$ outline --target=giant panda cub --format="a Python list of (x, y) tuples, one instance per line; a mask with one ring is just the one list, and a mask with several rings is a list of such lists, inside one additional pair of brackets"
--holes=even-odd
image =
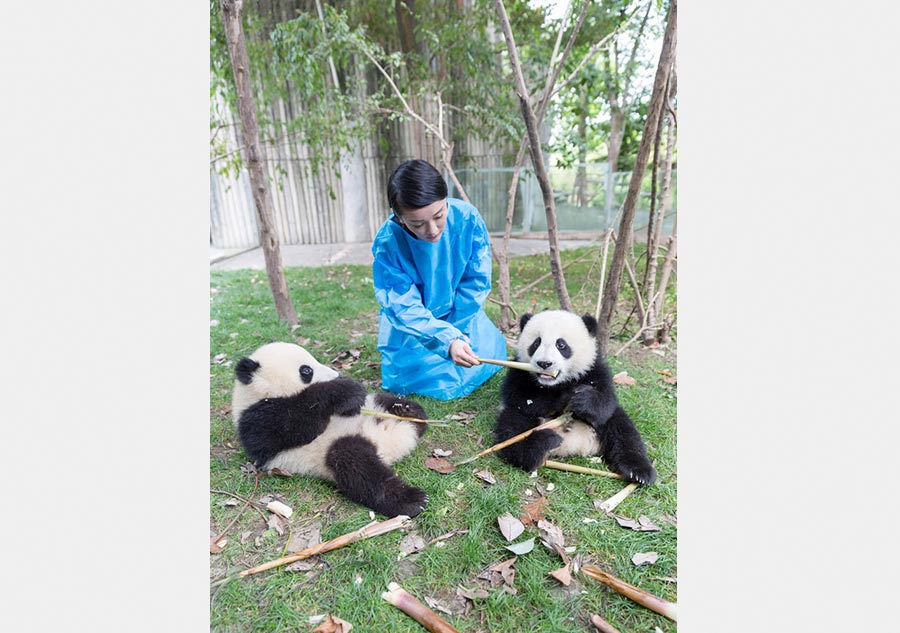
[(310, 475), (331, 481), (350, 499), (388, 517), (399, 515), (415, 516), (423, 510), (428, 498), (423, 490), (407, 484), (394, 473), (390, 465), (412, 452), (427, 425), (361, 414), (361, 408), (425, 419), (425, 412), (417, 403), (386, 393), (368, 395), (363, 385), (321, 364), (305, 349), (293, 343), (276, 342), (264, 345), (236, 364), (232, 406), (232, 413), (240, 441), (258, 469), (265, 470), (278, 468), (294, 474)]
[(516, 359), (548, 372), (559, 371), (556, 377), (510, 368), (501, 389), (501, 407), (495, 430), (496, 441), (500, 442), (569, 411), (575, 421), (563, 428), (539, 430), (525, 439), (499, 451), (499, 456), (509, 463), (527, 471), (534, 471), (549, 457), (600, 455), (611, 469), (629, 480), (649, 485), (656, 480), (656, 472), (647, 457), (643, 441), (631, 419), (618, 404), (610, 372), (597, 351), (597, 321), (590, 314), (580, 317), (565, 310), (548, 310), (535, 315), (525, 314), (521, 317)]

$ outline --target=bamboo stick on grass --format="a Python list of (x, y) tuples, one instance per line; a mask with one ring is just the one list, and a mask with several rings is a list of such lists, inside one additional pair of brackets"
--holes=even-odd
[(563, 425), (571, 421), (571, 417), (567, 413), (557, 418), (552, 419), (540, 425), (490, 447), (481, 451), (475, 455), (456, 464), (457, 467), (471, 462), (478, 458), (497, 451), (525, 439), (536, 431), (544, 429), (552, 429)]
[(564, 471), (602, 476), (619, 479), (624, 479), (621, 475), (608, 471), (604, 471), (567, 463), (550, 460), (546, 460), (543, 465), (548, 468)]
[(582, 573), (604, 584), (633, 601), (673, 621), (677, 621), (677, 604), (669, 602), (634, 586), (592, 565), (586, 565), (581, 568)]
[(238, 576), (243, 577), (308, 558), (343, 547), (357, 541), (362, 540), (386, 533), (407, 526), (411, 518), (403, 514), (381, 522), (372, 523), (352, 532), (340, 536), (323, 543), (309, 547), (289, 555), (254, 567), (240, 572)]
[(414, 619), (432, 633), (458, 633), (458, 630), (445, 621), (433, 611), (397, 584), (392, 582), (388, 586), (388, 591), (382, 593), (382, 598)]
[(633, 491), (640, 485), (633, 481), (620, 491), (605, 501), (601, 503), (598, 507), (601, 511), (610, 512), (614, 509)]

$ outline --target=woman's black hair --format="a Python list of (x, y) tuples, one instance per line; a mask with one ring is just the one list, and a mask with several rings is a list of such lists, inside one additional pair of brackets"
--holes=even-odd
[(388, 202), (393, 212), (399, 216), (406, 211), (420, 209), (448, 196), (448, 190), (447, 185), (440, 173), (429, 162), (419, 159), (402, 162), (394, 171), (389, 178), (387, 188)]

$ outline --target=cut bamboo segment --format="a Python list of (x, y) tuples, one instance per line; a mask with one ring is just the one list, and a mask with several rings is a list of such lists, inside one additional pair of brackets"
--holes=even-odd
[(438, 424), (441, 420), (424, 419), (401, 416), (389, 413), (363, 408), (360, 411), (361, 414), (366, 415), (399, 420), (425, 424), (429, 424), (442, 426), (446, 426), (448, 425)]
[(381, 522), (371, 523), (358, 530), (337, 537), (326, 542), (315, 545), (289, 555), (254, 567), (240, 572), (238, 576), (243, 577), (308, 558), (343, 547), (357, 541), (366, 539), (408, 526), (411, 518), (405, 515), (399, 515), (390, 519)]
[(584, 574), (604, 584), (633, 601), (651, 610), (672, 620), (677, 622), (677, 604), (669, 602), (634, 586), (592, 565), (585, 565), (580, 569)]
[(552, 429), (563, 425), (571, 421), (571, 417), (568, 413), (561, 416), (550, 420), (524, 432), (481, 451), (475, 455), (456, 464), (457, 467), (471, 462), (478, 458), (497, 451), (525, 439), (536, 431), (544, 429)]
[(610, 512), (614, 509), (632, 492), (640, 485), (638, 483), (632, 482), (620, 491), (599, 505), (598, 509), (605, 512)]
[(444, 620), (428, 607), (406, 591), (396, 583), (392, 582), (388, 585), (388, 591), (382, 593), (382, 598), (414, 619), (432, 633), (458, 633), (458, 630)]
[(583, 474), (588, 474), (602, 476), (619, 479), (624, 479), (621, 475), (608, 471), (604, 471), (567, 463), (550, 460), (546, 460), (543, 465), (548, 468), (565, 471)]
[(554, 377), (558, 376), (560, 370), (554, 370), (550, 372), (544, 371), (534, 367), (531, 364), (517, 361), (512, 361), (478, 358), (479, 362), (497, 365), (509, 368), (517, 369), (534, 373), (543, 374)]

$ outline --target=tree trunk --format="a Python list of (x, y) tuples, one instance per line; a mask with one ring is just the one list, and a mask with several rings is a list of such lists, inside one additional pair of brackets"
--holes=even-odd
[(644, 172), (646, 168), (657, 125), (666, 98), (665, 89), (673, 63), (676, 41), (677, 0), (671, 1), (663, 43), (645, 123), (623, 210), (618, 232), (619, 237), (614, 252), (609, 275), (604, 288), (604, 295), (599, 326), (598, 339), (601, 354), (606, 355), (609, 342), (611, 325), (619, 290), (621, 285), (626, 252), (632, 233), (632, 225)]
[(242, 24), (242, 0), (222, 0), (221, 4), (227, 44), (234, 74), (244, 147), (243, 156), (248, 169), (258, 221), (260, 244), (263, 250), (270, 287), (279, 319), (293, 325), (297, 323), (297, 316), (289, 294), (283, 271), (278, 235), (273, 222), (273, 202), (266, 171), (266, 157), (264, 149), (260, 143), (255, 103), (252, 94), (249, 74), (250, 66)]
[[(668, 239), (668, 250), (661, 269), (661, 276), (659, 288), (660, 292), (656, 300), (655, 309), (656, 313), (661, 320), (664, 316), (664, 308), (665, 294), (670, 275), (677, 257), (676, 251), (677, 247), (677, 215), (676, 218), (676, 223), (672, 233)], [(656, 337), (659, 344), (664, 344), (668, 342), (669, 325), (665, 323), (657, 330)]]
[[(561, 261), (557, 230), (555, 201), (543, 159), (542, 150), (538, 133), (538, 122), (529, 101), (529, 93), (526, 87), (510, 23), (502, 0), (495, 0), (495, 5), (501, 24), (516, 82), (516, 90), (520, 103), (529, 139), (529, 147), (535, 172), (542, 191), (546, 214), (550, 255), (550, 263), (561, 308), (572, 311), (572, 305), (565, 282)], [(556, 71), (558, 77), (558, 67)]]

